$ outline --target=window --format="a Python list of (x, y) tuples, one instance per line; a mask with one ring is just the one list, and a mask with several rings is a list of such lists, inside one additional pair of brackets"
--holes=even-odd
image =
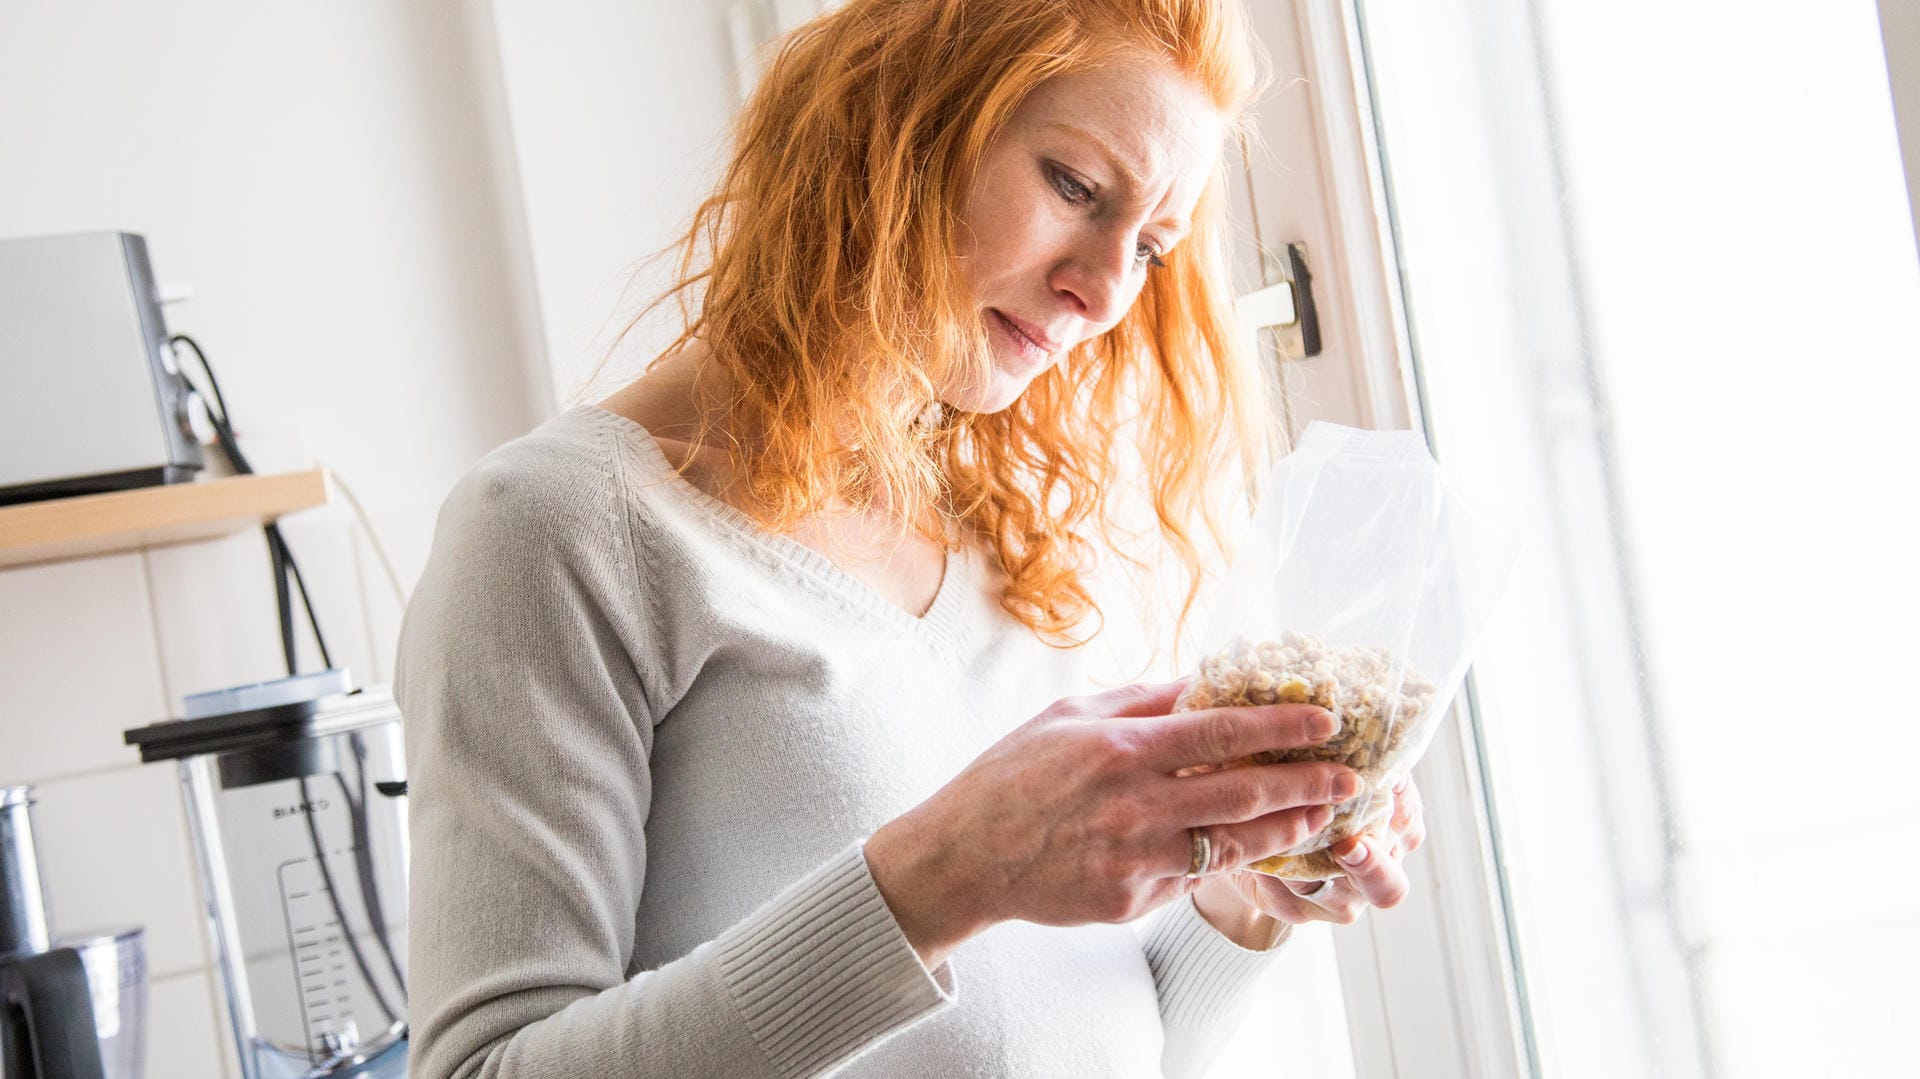
[[(1920, 384), (1920, 275), (1876, 12), (1871, 0), (1818, 5), (1495, 0), (1357, 3), (1346, 18), (1377, 150), (1415, 398), (1437, 455), (1455, 481), (1498, 502), (1529, 538), (1507, 600), (1482, 644), (1471, 689), (1466, 788), (1481, 779), (1494, 882), (1480, 938), (1444, 923), (1440, 979), (1476, 983), (1487, 946), (1499, 946), (1521, 1046), (1513, 1070), (1545, 1077), (1883, 1075), (1908, 1062), (1900, 1006), (1914, 999), (1903, 967), (1920, 958), (1920, 875), (1907, 851), (1920, 820), (1904, 775), (1920, 757), (1920, 710), (1907, 689), (1920, 664), (1920, 633), (1908, 608), (1920, 595), (1920, 458), (1909, 431)], [(1387, 1030), (1394, 1052), (1372, 1066), (1356, 1023), (1359, 1075), (1426, 1076), (1404, 1031)], [(1380, 979), (1423, 976), (1386, 956)]]

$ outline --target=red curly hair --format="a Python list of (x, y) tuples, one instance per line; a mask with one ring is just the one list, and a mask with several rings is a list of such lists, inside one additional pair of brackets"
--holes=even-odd
[(881, 495), (906, 526), (944, 542), (947, 521), (994, 551), (1008, 578), (1001, 605), (1055, 647), (1082, 645), (1100, 632), (1075, 633), (1098, 608), (1087, 583), (1098, 552), (1088, 526), (1099, 527), (1105, 547), (1141, 570), (1147, 565), (1111, 541), (1118, 527), (1108, 491), (1120, 477), (1122, 438), (1135, 439), (1161, 537), (1191, 576), (1180, 618), (1183, 625), (1202, 586), (1203, 560), (1192, 526), (1201, 521), (1224, 549), (1214, 479), (1237, 472), (1250, 483), (1270, 445), (1262, 383), (1237, 353), (1224, 280), (1225, 179), (1217, 168), (1195, 210), (1191, 235), (1152, 270), (1135, 305), (1113, 329), (1074, 348), (1001, 413), (944, 412), (936, 423), (914, 423), (947, 377), (982, 378), (990, 359), (988, 337), (955, 261), (971, 181), (990, 145), (1028, 94), (1050, 78), (1138, 55), (1169, 59), (1245, 137), (1244, 116), (1262, 81), (1237, 0), (853, 0), (782, 39), (735, 124), (731, 154), (720, 182), (679, 241), (676, 282), (627, 328), (665, 301), (678, 298), (682, 330), (654, 364), (698, 339), (729, 393), (731, 422), (756, 435), (727, 449), (757, 523), (779, 533), (838, 498), (857, 505)]

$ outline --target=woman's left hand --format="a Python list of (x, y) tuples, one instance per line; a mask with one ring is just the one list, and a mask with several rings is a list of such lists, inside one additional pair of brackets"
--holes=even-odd
[(1425, 840), (1423, 808), (1417, 788), (1409, 776), (1395, 791), (1395, 807), (1386, 836), (1360, 835), (1337, 844), (1330, 850), (1346, 869), (1345, 876), (1326, 881), (1288, 881), (1246, 869), (1203, 879), (1194, 895), (1197, 908), (1219, 929), (1238, 940), (1242, 934), (1234, 931), (1254, 911), (1287, 926), (1319, 921), (1351, 925), (1367, 907), (1391, 908), (1405, 899), (1410, 885), (1400, 862)]

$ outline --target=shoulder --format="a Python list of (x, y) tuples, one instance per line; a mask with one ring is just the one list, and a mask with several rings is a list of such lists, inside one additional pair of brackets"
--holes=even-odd
[(596, 511), (604, 514), (604, 506), (618, 494), (620, 465), (610, 431), (583, 409), (571, 409), (487, 453), (457, 480), (442, 506), (443, 526), (449, 513), (472, 525), (542, 530)]
[[(635, 452), (631, 432), (621, 420), (586, 406), (570, 409), (483, 456), (455, 484), (440, 507), (427, 561), (408, 602), (401, 631), (400, 653), (415, 672), (482, 656), (504, 669), (520, 669), (531, 663), (575, 663), (593, 655), (624, 654), (657, 714), (663, 714), (672, 700), (655, 696), (672, 683), (671, 651), (708, 620), (670, 615), (702, 600), (705, 576), (692, 572), (662, 573), (662, 565), (681, 569), (695, 564), (685, 553), (671, 498), (657, 492), (645, 454)], [(583, 646), (590, 637), (607, 647)]]
[(626, 500), (622, 497), (621, 463), (610, 431), (582, 410), (573, 408), (487, 453), (456, 481), (438, 509), (431, 562), (462, 575), (512, 574), (587, 561), (621, 562), (631, 544)]
[(587, 417), (570, 410), (481, 457), (455, 484), (440, 507), (426, 564), (410, 596), (402, 626), (402, 651), (430, 655), (449, 648), (462, 655), (493, 655), (513, 664), (533, 660), (544, 649), (572, 650), (581, 632), (606, 633), (632, 651), (643, 647), (648, 630), (641, 605), (635, 602), (634, 542), (614, 444)]
[[(632, 534), (621, 491), (617, 448), (587, 420), (570, 410), (486, 454), (455, 482), (440, 508), (427, 561), (406, 603), (395, 654), (395, 691), (408, 715), (449, 717), (465, 708), (479, 724), (488, 711), (560, 721), (524, 696), (531, 687), (549, 703), (603, 683), (617, 686), (622, 700), (636, 710), (658, 676), (656, 627), (644, 602), (637, 601)], [(584, 722), (589, 709), (573, 710)]]

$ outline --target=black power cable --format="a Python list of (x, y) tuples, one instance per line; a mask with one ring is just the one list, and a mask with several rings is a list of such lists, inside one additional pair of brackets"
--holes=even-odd
[[(348, 809), (358, 882), (369, 923), (404, 1001), (406, 986), (384, 919), (372, 863), (366, 809), (365, 747), (357, 733), (349, 737), (356, 762), (358, 798), (350, 791), (343, 773), (333, 773)], [(274, 578), (282, 648), (289, 676), (298, 674), (289, 575), (297, 588), (325, 670), (334, 666), (301, 572), (277, 524), (263, 526)], [(386, 1014), (389, 1025), (401, 1022), (400, 1015), (381, 990), (342, 909), (314, 816), (308, 813), (306, 821), (315, 859), (344, 940), (377, 1006)], [(191, 350), (207, 379), (213, 402), (208, 411), (220, 448), (238, 474), (256, 474), (239, 446), (226, 401), (203, 348), (189, 335), (177, 334), (169, 338), (168, 346), (183, 345)], [(299, 779), (302, 805), (311, 805), (313, 800), (305, 777)]]
[[(376, 1004), (386, 1016), (389, 1024), (397, 1021), (400, 1014), (387, 999), (376, 982), (362, 950), (358, 945), (341, 907), (334, 879), (326, 859), (321, 853), (323, 846), (314, 812), (303, 813), (311, 843), (316, 855), (315, 862), (339, 923), (341, 939), (347, 943), (349, 952)], [(305, 776), (297, 778), (303, 805), (311, 805), (313, 796)], [(369, 911), (369, 922), (377, 924), (380, 920), (377, 911)], [(344, 778), (338, 773), (333, 774), (341, 782), (343, 794), (345, 790)]]
[[(297, 587), (325, 669), (331, 669), (333, 664), (302, 575), (277, 523), (268, 523), (263, 528), (274, 577), (282, 646), (288, 675), (298, 674), (288, 575)], [(169, 340), (169, 346), (184, 345), (191, 350), (207, 378), (217, 411), (208, 409), (219, 447), (239, 474), (257, 474), (241, 450), (230, 420), (230, 413), (219, 384), (204, 351), (192, 337), (176, 333)]]
[[(367, 752), (362, 732), (353, 732), (347, 736), (355, 761), (357, 799), (350, 793), (344, 775), (340, 773), (335, 774), (343, 796), (349, 802), (355, 838), (354, 845), (363, 901), (369, 911), (383, 911), (377, 886), (377, 875), (372, 857), (372, 843), (366, 808), (368, 795)], [(394, 947), (383, 918), (369, 917), (370, 927), (388, 961), (388, 967), (403, 998), (407, 992), (406, 981), (397, 959)]]

